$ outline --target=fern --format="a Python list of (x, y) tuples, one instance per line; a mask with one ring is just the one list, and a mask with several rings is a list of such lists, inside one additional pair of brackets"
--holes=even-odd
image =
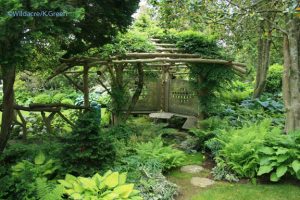
[(37, 178), (36, 181), (36, 191), (37, 199), (44, 200), (58, 200), (62, 199), (62, 197), (64, 190), (63, 186), (55, 184), (48, 183), (46, 178)]

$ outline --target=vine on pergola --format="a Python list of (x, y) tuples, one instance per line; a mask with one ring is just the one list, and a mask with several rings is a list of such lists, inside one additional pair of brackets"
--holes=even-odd
[[(111, 97), (111, 108), (116, 123), (126, 120), (137, 102), (142, 91), (145, 80), (145, 71), (153, 70), (154, 67), (162, 72), (162, 77), (167, 73), (171, 67), (179, 66), (188, 68), (190, 71), (190, 81), (196, 90), (201, 102), (203, 112), (208, 113), (213, 106), (214, 92), (220, 89), (230, 82), (235, 74), (242, 75), (247, 73), (245, 64), (224, 60), (225, 57), (221, 54), (221, 49), (217, 45), (215, 39), (196, 32), (190, 31), (179, 33), (161, 33), (153, 36), (132, 30), (127, 33), (119, 36), (110, 44), (108, 44), (98, 49), (92, 49), (87, 56), (78, 58), (71, 60), (62, 60), (63, 64), (54, 74), (51, 78), (68, 70), (75, 66), (82, 65), (86, 68), (82, 73), (87, 75), (91, 68), (95, 68), (99, 77), (98, 81)], [(129, 89), (135, 90), (131, 95)], [(70, 77), (66, 77), (72, 82)], [(84, 93), (89, 91), (82, 90)], [(89, 81), (85, 79), (84, 83)], [(89, 95), (85, 94), (86, 98)]]

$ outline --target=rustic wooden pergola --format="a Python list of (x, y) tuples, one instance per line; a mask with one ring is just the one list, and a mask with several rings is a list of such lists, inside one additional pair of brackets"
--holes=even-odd
[[(170, 70), (181, 68), (187, 68), (189, 64), (198, 64), (202, 63), (209, 64), (223, 64), (228, 67), (233, 69), (237, 75), (242, 76), (247, 73), (246, 65), (242, 63), (217, 59), (202, 58), (198, 55), (194, 54), (182, 53), (181, 49), (177, 48), (175, 44), (167, 43), (163, 43), (158, 39), (151, 39), (156, 48), (156, 52), (144, 53), (133, 52), (120, 56), (113, 56), (108, 60), (103, 60), (97, 57), (90, 57), (80, 56), (67, 59), (61, 59), (61, 64), (46, 81), (48, 81), (59, 75), (63, 75), (77, 90), (82, 92), (84, 96), (84, 106), (78, 106), (58, 103), (56, 104), (31, 104), (28, 106), (15, 105), (16, 112), (20, 120), (16, 117), (14, 121), (22, 127), (25, 138), (27, 131), (26, 126), (27, 122), (21, 112), (22, 111), (37, 112), (41, 113), (43, 121), (48, 132), (51, 133), (51, 122), (55, 115), (59, 115), (62, 119), (72, 126), (74, 125), (67, 117), (62, 114), (61, 109), (75, 109), (80, 110), (89, 109), (90, 105), (89, 104), (89, 73), (97, 73), (99, 84), (109, 93), (111, 92), (102, 80), (104, 72), (108, 71), (113, 76), (114, 67), (122, 65), (134, 64), (138, 67), (138, 72), (141, 77), (138, 81), (138, 86), (132, 98), (132, 101), (127, 111), (128, 114), (133, 113), (149, 113), (151, 117), (168, 119), (175, 115), (187, 118), (186, 127), (190, 127), (196, 119), (195, 116), (167, 112), (167, 106), (164, 102), (168, 101), (168, 98), (165, 94), (160, 96), (161, 100), (159, 113), (155, 113), (157, 110), (142, 112), (144, 111), (134, 111), (134, 108), (140, 97), (144, 84), (144, 71), (143, 66), (147, 66), (157, 68), (151, 71), (161, 71), (161, 88), (166, 92), (165, 90), (169, 90), (168, 80), (170, 79)], [(74, 79), (79, 77), (82, 76), (82, 84), (77, 83)], [(79, 66), (82, 67), (82, 71), (74, 70), (74, 68)], [(92, 68), (96, 68), (97, 71), (91, 71)], [(51, 114), (46, 115), (46, 111)]]
[[(108, 60), (103, 60), (97, 57), (76, 57), (69, 59), (61, 59), (62, 64), (49, 78), (49, 80), (61, 74), (76, 88), (84, 93), (84, 106), (89, 107), (89, 73), (91, 68), (96, 68), (99, 70), (96, 72), (99, 76), (98, 83), (110, 93), (109, 89), (101, 79), (104, 72), (108, 71), (112, 75), (115, 66), (133, 64), (139, 68), (138, 73), (142, 75), (144, 70), (143, 66), (157, 68), (151, 71), (161, 71), (161, 87), (165, 90), (169, 90), (167, 83), (168, 79), (170, 79), (170, 70), (181, 68), (187, 68), (189, 64), (198, 64), (202, 63), (209, 64), (222, 64), (233, 69), (236, 74), (240, 76), (247, 74), (246, 64), (218, 59), (213, 59), (203, 58), (196, 54), (182, 53), (181, 49), (177, 48), (175, 44), (167, 43), (163, 43), (158, 39), (151, 39), (156, 48), (156, 52), (146, 53), (131, 52), (121, 56), (113, 56)], [(133, 95), (132, 102), (133, 102), (125, 112), (132, 113), (144, 113), (141, 111), (134, 111), (135, 104), (138, 102), (139, 97), (141, 94), (144, 83), (144, 79), (142, 77), (137, 85), (139, 86)], [(166, 105), (162, 102), (168, 101), (166, 95), (161, 95), (161, 107), (160, 111), (166, 111)], [(72, 74), (76, 77), (82, 76), (82, 87), (69, 76)], [(83, 71), (69, 71), (76, 66), (83, 66)], [(163, 116), (173, 116), (173, 113)], [(145, 112), (146, 113), (150, 113), (153, 111)]]

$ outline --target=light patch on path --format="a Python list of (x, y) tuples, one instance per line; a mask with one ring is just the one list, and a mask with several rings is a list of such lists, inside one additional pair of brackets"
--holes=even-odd
[(192, 177), (191, 182), (192, 185), (198, 187), (204, 188), (214, 184), (216, 182), (212, 180), (207, 178), (197, 177)]
[(181, 172), (190, 173), (195, 174), (193, 173), (198, 173), (202, 171), (203, 171), (203, 167), (198, 165), (189, 165), (181, 167)]

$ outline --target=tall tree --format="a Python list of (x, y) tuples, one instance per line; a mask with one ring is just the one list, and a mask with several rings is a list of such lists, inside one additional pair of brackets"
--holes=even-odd
[[(13, 118), (14, 100), (14, 91), (13, 87), (15, 79), (16, 69), (26, 64), (28, 54), (33, 45), (37, 42), (36, 38), (40, 37), (41, 34), (50, 35), (60, 35), (63, 33), (70, 33), (71, 30), (74, 30), (74, 25), (75, 20), (79, 20), (84, 10), (77, 9), (67, 4), (63, 1), (50, 1), (52, 2), (44, 1), (14, 1), (0, 0), (0, 65), (3, 78), (3, 109), (0, 139), (0, 153), (4, 150), (8, 139)], [(27, 16), (12, 16), (14, 12), (37, 12), (50, 11), (57, 12), (69, 12), (69, 15), (64, 17), (57, 17), (43, 16), (39, 17)]]
[(283, 92), (284, 100), (286, 111), (286, 116), (285, 131), (288, 132), (298, 130), (300, 130), (300, 17), (295, 13), (286, 18), (286, 32), (284, 36), (284, 43), (283, 47), (284, 55), (284, 64), (283, 87)]
[[(77, 53), (81, 53), (92, 47), (103, 44), (111, 39), (118, 31), (122, 30), (131, 23), (131, 17), (137, 6), (138, 0), (114, 0), (102, 1), (90, 0), (86, 1), (76, 0), (65, 1), (59, 0), (53, 1), (47, 0), (45, 1), (31, 0), (26, 1), (18, 0), (11, 1), (7, 0), (0, 0), (0, 63), (3, 80), (3, 113), (0, 137), (0, 153), (4, 150), (9, 136), (13, 117), (14, 97), (14, 92), (13, 88), (16, 70), (18, 67), (25, 66), (28, 62), (32, 46), (41, 44), (39, 38), (50, 36), (54, 37), (63, 44), (63, 48), (67, 50), (66, 56), (68, 57)], [(14, 16), (8, 15), (15, 11), (24, 11), (28, 13), (48, 11), (55, 12), (63, 12), (68, 14), (59, 17), (43, 16), (39, 17), (35, 16)]]

